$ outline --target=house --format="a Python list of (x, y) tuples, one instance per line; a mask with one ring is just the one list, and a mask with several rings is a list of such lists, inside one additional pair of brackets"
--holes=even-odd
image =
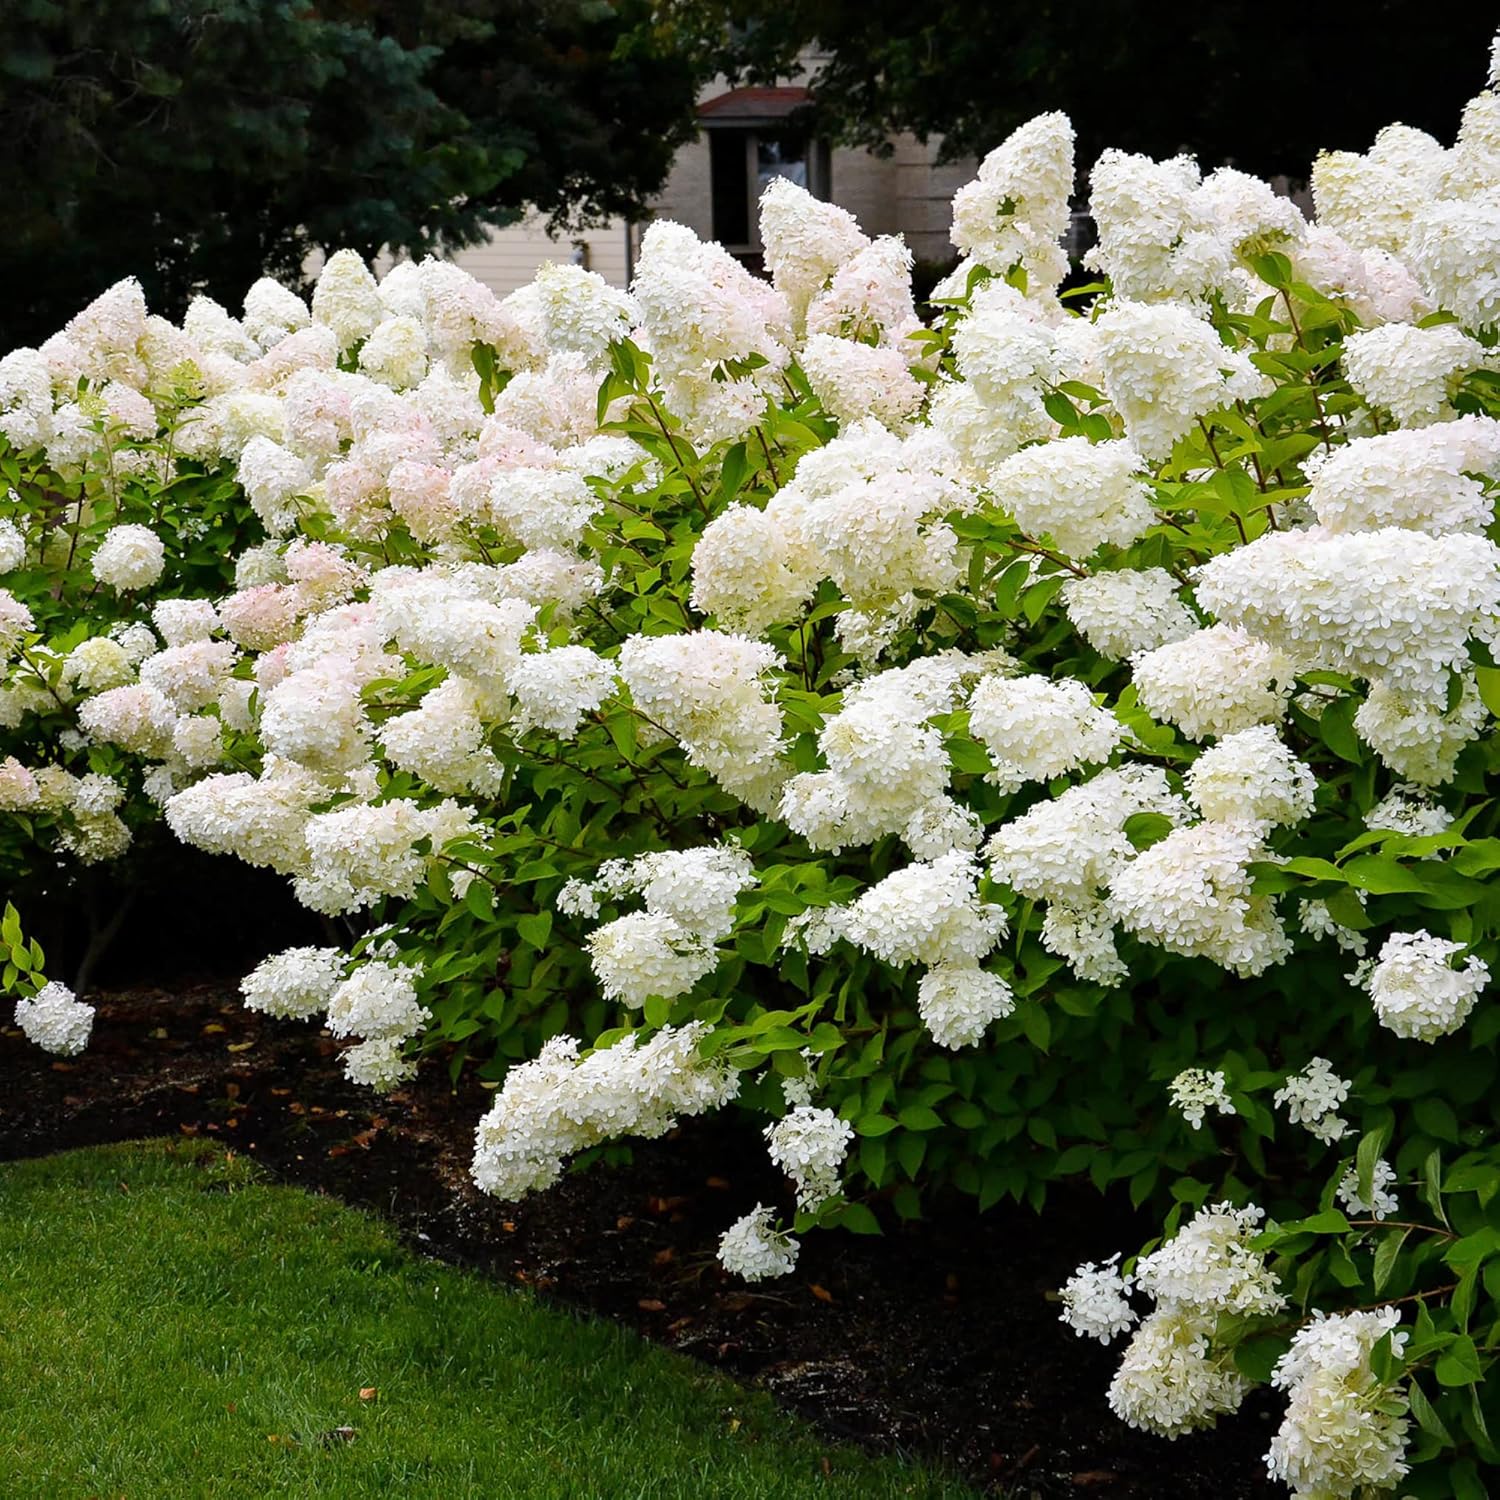
[[(797, 116), (810, 97), (805, 82), (771, 87), (710, 88), (698, 105), (698, 136), (679, 151), (666, 185), (651, 206), (651, 216), (683, 223), (705, 239), (717, 239), (753, 269), (761, 269), (757, 203), (764, 188), (774, 177), (788, 177), (814, 194), (848, 209), (870, 235), (902, 233), (917, 262), (950, 263), (956, 258), (948, 237), (953, 193), (977, 170), (972, 160), (937, 166), (937, 142), (922, 143), (911, 136), (893, 137), (888, 155), (831, 145), (807, 134)], [(586, 266), (616, 286), (625, 286), (630, 278), (643, 225), (618, 222), (560, 239), (551, 238), (541, 217), (494, 231), (486, 243), (457, 253), (455, 261), (502, 296), (528, 282), (543, 261), (569, 261)]]

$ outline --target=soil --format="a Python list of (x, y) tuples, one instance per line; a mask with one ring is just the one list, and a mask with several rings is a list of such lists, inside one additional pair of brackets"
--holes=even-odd
[(829, 1233), (807, 1235), (795, 1275), (754, 1289), (725, 1276), (714, 1261), (718, 1234), (755, 1202), (780, 1203), (787, 1191), (753, 1129), (730, 1113), (688, 1125), (664, 1141), (636, 1144), (625, 1163), (599, 1163), (518, 1204), (500, 1204), (476, 1191), (467, 1175), (473, 1128), (492, 1095), (467, 1073), (452, 1085), (441, 1059), (429, 1059), (412, 1085), (382, 1099), (343, 1080), (336, 1043), (316, 1030), (247, 1013), (230, 985), (204, 983), (91, 996), (99, 1009), (88, 1052), (64, 1062), (31, 1047), (14, 1028), (0, 1030), (0, 1161), (111, 1141), (179, 1133), (220, 1139), (264, 1164), (275, 1176), (382, 1214), (412, 1247), (629, 1325), (650, 1338), (770, 1391), (834, 1438), (944, 1461), (988, 1492), (1011, 1497), (1211, 1497), (1238, 1500), (1282, 1494), (1265, 1479), (1262, 1457), (1274, 1427), (1273, 1406), (1258, 1393), (1215, 1431), (1169, 1442), (1130, 1430), (1110, 1415), (1104, 1395), (1118, 1353), (1073, 1337), (1048, 1296), (1080, 1262), (1144, 1240), (1147, 1225), (1094, 1195), (1056, 1198), (1044, 1218), (1004, 1205), (977, 1219), (971, 1206), (872, 1238)]

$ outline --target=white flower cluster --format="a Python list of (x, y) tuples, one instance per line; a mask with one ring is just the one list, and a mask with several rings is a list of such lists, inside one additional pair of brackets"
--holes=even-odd
[(1219, 1415), (1237, 1410), (1249, 1385), (1234, 1365), (1231, 1349), (1214, 1343), (1220, 1315), (1272, 1314), (1286, 1305), (1273, 1274), (1249, 1242), (1264, 1214), (1254, 1206), (1237, 1210), (1225, 1203), (1202, 1208), (1174, 1238), (1137, 1262), (1132, 1277), (1122, 1279), (1112, 1263), (1082, 1266), (1062, 1292), (1063, 1319), (1078, 1332), (1108, 1342), (1136, 1320), (1126, 1297), (1134, 1289), (1154, 1299), (1156, 1308), (1139, 1323), (1109, 1389), (1109, 1403), (1116, 1415), (1131, 1425), (1171, 1438), (1213, 1424)]
[(559, 908), (574, 914), (596, 916), (601, 895), (616, 897), (637, 892), (645, 899), (645, 911), (627, 913), (594, 929), (586, 942), (593, 967), (605, 996), (637, 1008), (653, 997), (672, 999), (684, 994), (716, 967), (719, 956), (715, 945), (731, 932), (738, 895), (755, 881), (750, 856), (730, 844), (646, 854), (629, 861), (607, 861), (593, 883), (574, 882), (560, 894)]
[[(770, 384), (787, 363), (792, 335), (792, 310), (782, 293), (754, 277), (718, 244), (704, 243), (685, 227), (658, 219), (644, 233), (632, 290), (671, 410), (709, 441), (729, 441), (743, 435), (762, 418)], [(728, 373), (726, 366), (747, 367), (757, 360), (761, 363), (744, 375)]]
[(1099, 706), (1083, 683), (1071, 678), (1055, 682), (1036, 675), (1011, 677), (994, 674), (984, 676), (969, 696), (970, 733), (988, 750), (996, 766), (988, 778), (1002, 791), (1014, 791), (1029, 781), (1048, 781), (1087, 764), (1106, 763), (1124, 733), (1122, 724), (1107, 710)]
[(1235, 1210), (1227, 1202), (1198, 1210), (1191, 1222), (1157, 1250), (1137, 1261), (1134, 1285), (1161, 1304), (1175, 1304), (1200, 1310), (1247, 1314), (1275, 1313), (1286, 1303), (1262, 1255), (1248, 1245), (1264, 1216), (1255, 1206)]
[(1118, 1268), (1119, 1253), (1100, 1265), (1088, 1262), (1080, 1266), (1058, 1294), (1063, 1307), (1062, 1319), (1080, 1337), (1090, 1337), (1106, 1344), (1138, 1322), (1138, 1314), (1127, 1299), (1133, 1284), (1132, 1278), (1121, 1275)]
[(952, 652), (923, 659), (907, 668), (891, 669), (865, 678), (845, 691), (839, 710), (826, 718), (818, 734), (818, 747), (828, 767), (824, 772), (802, 772), (786, 782), (779, 810), (780, 819), (817, 849), (835, 849), (865, 843), (887, 833), (897, 833), (914, 853), (932, 857), (977, 846), (979, 831), (947, 793), (951, 767), (941, 734), (927, 719), (958, 707), (964, 678), (985, 665)]
[(1177, 582), (1162, 568), (1097, 572), (1064, 583), (1060, 596), (1071, 622), (1094, 649), (1109, 659), (1123, 659), (1135, 653), (1146, 653), (1194, 634), (1199, 623), (1179, 597)]
[(1045, 946), (1066, 959), (1079, 977), (1108, 985), (1120, 982), (1127, 972), (1116, 951), (1114, 929), (1117, 916), (1109, 898), (1112, 889), (1138, 853), (1125, 831), (1128, 820), (1142, 813), (1155, 813), (1173, 823), (1184, 821), (1189, 811), (1159, 768), (1130, 764), (1100, 773), (1050, 800), (1044, 800), (996, 831), (984, 849), (993, 877), (1026, 898), (1050, 903), (1041, 934)]
[(1444, 807), (1429, 800), (1420, 787), (1398, 784), (1364, 817), (1366, 829), (1386, 831), (1413, 837), (1433, 836), (1446, 832), (1452, 825), (1453, 819)]
[(1322, 1500), (1396, 1489), (1409, 1468), (1404, 1459), (1407, 1428), (1404, 1400), (1376, 1377), (1369, 1363), (1374, 1345), (1389, 1335), (1393, 1354), (1399, 1356), (1409, 1335), (1398, 1330), (1399, 1309), (1389, 1307), (1316, 1317), (1299, 1331), (1272, 1373), (1272, 1384), (1288, 1393), (1288, 1409), (1266, 1455), (1270, 1475), (1288, 1484), (1298, 1500)]
[(1377, 1019), (1397, 1036), (1430, 1043), (1461, 1028), (1489, 981), (1489, 965), (1471, 954), (1460, 968), (1454, 968), (1452, 959), (1465, 952), (1465, 945), (1421, 931), (1391, 933), (1374, 961), (1366, 960), (1352, 978), (1369, 992)]
[(976, 178), (957, 192), (953, 204), (952, 242), (967, 258), (959, 269), (957, 291), (961, 291), (970, 266), (981, 266), (1002, 277), (1018, 269), (1025, 273), (1029, 293), (1043, 295), (1054, 290), (1066, 274), (1067, 264), (1059, 243), (1067, 229), (1074, 174), (1074, 131), (1067, 116), (1053, 111), (1027, 121), (985, 157)]
[(1486, 493), (1482, 477), (1500, 474), (1500, 419), (1471, 415), (1455, 420), (1352, 439), (1343, 446), (1303, 461), (1313, 483), (1307, 499), (1320, 525), (1329, 533), (1378, 530), (1395, 526), (1421, 530), (1437, 537), (1455, 531), (1482, 533), (1493, 520), (1494, 500)]
[(1272, 386), (1242, 351), (1225, 347), (1210, 324), (1180, 305), (1118, 301), (1098, 319), (1099, 359), (1104, 388), (1123, 420), (1126, 435), (1145, 459), (1156, 463), (1168, 457), (1175, 443), (1204, 417), (1234, 403), (1268, 394)]
[(720, 1263), (726, 1271), (750, 1283), (784, 1276), (794, 1270), (800, 1246), (794, 1238), (772, 1226), (773, 1211), (758, 1203), (754, 1209), (731, 1225), (720, 1238), (717, 1254)]
[(1242, 975), (1256, 975), (1283, 961), (1291, 953), (1291, 943), (1277, 917), (1274, 898), (1254, 893), (1248, 865), (1265, 856), (1262, 826), (1252, 822), (1209, 822), (1174, 830), (1117, 873), (1111, 886), (1110, 907), (1123, 926), (1141, 939), (1183, 956), (1201, 956)]
[(295, 947), (270, 956), (241, 980), (240, 989), (247, 1008), (280, 1018), (306, 1019), (324, 1010), (343, 979), (345, 956), (336, 948)]
[(924, 1026), (937, 1044), (953, 1051), (980, 1042), (991, 1023), (1008, 1015), (1014, 1010), (1015, 1002), (1011, 988), (1001, 976), (975, 965), (963, 963), (944, 963), (927, 968), (918, 985), (918, 1011)]
[(890, 964), (976, 962), (984, 957), (1005, 932), (1008, 923), (1002, 907), (980, 901), (977, 891), (977, 870), (971, 858), (958, 851), (931, 862), (915, 862), (869, 887), (845, 913), (844, 930), (848, 939)]
[(1192, 740), (1225, 735), (1281, 719), (1298, 668), (1288, 653), (1234, 625), (1221, 623), (1180, 637), (1130, 658), (1138, 700), (1150, 713), (1175, 725)]
[(799, 1210), (814, 1212), (840, 1189), (840, 1169), (854, 1135), (853, 1126), (828, 1109), (805, 1103), (794, 1106), (783, 1118), (766, 1128), (765, 1135), (771, 1160), (791, 1177), (796, 1188)]
[(1197, 600), (1222, 619), (1281, 649), (1303, 669), (1315, 667), (1365, 677), (1422, 700), (1444, 702), (1449, 673), (1467, 664), (1469, 639), (1492, 640), (1500, 612), (1500, 548), (1483, 536), (1452, 534), (1436, 537), (1419, 530), (1394, 527), (1355, 533), (1334, 533), (1316, 528), (1269, 533), (1204, 565), (1198, 572)]
[(1377, 1220), (1383, 1220), (1398, 1209), (1400, 1203), (1390, 1188), (1397, 1182), (1397, 1173), (1384, 1157), (1376, 1159), (1373, 1166), (1369, 1201), (1365, 1199), (1360, 1188), (1358, 1166), (1352, 1163), (1342, 1176), (1337, 1187), (1337, 1195), (1349, 1214), (1356, 1215), (1368, 1214)]
[(1290, 1074), (1273, 1097), (1276, 1106), (1285, 1106), (1291, 1123), (1303, 1125), (1313, 1136), (1326, 1143), (1332, 1143), (1342, 1138), (1348, 1130), (1348, 1123), (1337, 1112), (1349, 1096), (1350, 1082), (1337, 1076), (1328, 1059), (1314, 1056), (1300, 1073)]
[(313, 910), (331, 914), (347, 913), (372, 904), (384, 896), (411, 897), (425, 878), (431, 861), (447, 843), (476, 833), (472, 815), (452, 799), (427, 809), (408, 799), (394, 799), (384, 803), (359, 803), (309, 817), (302, 830), (307, 859), (294, 884), (299, 900)]
[(702, 629), (686, 635), (633, 636), (621, 646), (617, 666), (636, 706), (680, 742), (688, 759), (715, 777), (725, 789), (759, 811), (770, 810), (788, 771), (781, 757), (782, 714), (770, 698), (764, 676), (779, 660), (773, 646), (741, 636)]
[(1196, 759), (1185, 777), (1187, 795), (1204, 819), (1226, 821), (1242, 820), (1268, 828), (1296, 825), (1312, 812), (1317, 781), (1311, 770), (1286, 747), (1272, 726), (1259, 726), (1226, 735)]
[(1049, 534), (1059, 550), (1069, 557), (1087, 558), (1102, 545), (1128, 547), (1155, 522), (1152, 491), (1137, 476), (1142, 460), (1129, 443), (1118, 439), (1094, 444), (1082, 437), (1069, 437), (1023, 449), (1000, 464), (991, 474), (990, 487), (998, 503), (1031, 535)]
[(1370, 405), (1387, 411), (1406, 427), (1417, 428), (1455, 415), (1449, 400), (1462, 376), (1486, 363), (1487, 351), (1479, 342), (1451, 323), (1424, 329), (1404, 323), (1391, 323), (1354, 333), (1345, 340), (1342, 353), (1343, 368), (1351, 385)]
[(1169, 1087), (1170, 1103), (1180, 1111), (1194, 1131), (1201, 1130), (1206, 1112), (1212, 1108), (1225, 1115), (1236, 1115), (1237, 1111), (1227, 1092), (1226, 1075), (1221, 1071), (1212, 1071), (1194, 1068), (1182, 1071), (1173, 1078)]
[(536, 1059), (511, 1069), (494, 1103), (477, 1127), (472, 1176), (481, 1189), (503, 1199), (515, 1199), (557, 1181), (567, 1156), (622, 1134), (653, 1138), (668, 1132), (680, 1117), (700, 1114), (730, 1101), (738, 1090), (738, 1074), (698, 1054), (707, 1028), (697, 1022), (678, 1028), (665, 1028), (643, 1043), (635, 1032), (579, 1061), (579, 1042), (565, 1035), (547, 1042)]
[(336, 948), (297, 947), (270, 956), (240, 982), (246, 1007), (279, 1018), (306, 1019), (323, 1012), (328, 1030), (337, 1038), (359, 1037), (359, 1041), (342, 1054), (346, 1073), (350, 1081), (385, 1093), (413, 1075), (416, 1067), (404, 1054), (404, 1046), (432, 1017), (420, 1002), (414, 981), (421, 971), (418, 967), (373, 956), (344, 976), (349, 960)]
[(93, 574), (99, 582), (121, 591), (145, 589), (161, 577), (165, 564), (165, 546), (157, 534), (143, 524), (123, 524), (110, 529), (95, 550), (92, 559)]
[[(1160, 163), (1141, 155), (1110, 149), (1101, 154), (1090, 175), (1090, 209), (1100, 236), (1086, 263), (1109, 276), (1115, 296), (1146, 301), (1181, 300), (1190, 302), (1227, 283), (1233, 263), (1234, 243), (1228, 218), (1214, 211), (1221, 206), (1204, 193), (1198, 164), (1185, 155)], [(1301, 218), (1290, 203), (1284, 203), (1292, 218)]]
[(14, 1020), (30, 1042), (47, 1051), (62, 1056), (73, 1056), (83, 1051), (89, 1040), (95, 1016), (95, 1007), (77, 999), (72, 990), (60, 982), (52, 980), (41, 987), (34, 996), (16, 1001)]

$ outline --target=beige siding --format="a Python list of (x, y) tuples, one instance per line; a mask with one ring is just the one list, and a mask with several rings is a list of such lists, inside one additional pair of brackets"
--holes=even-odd
[(953, 194), (977, 174), (978, 163), (971, 158), (940, 166), (933, 164), (940, 143), (936, 139), (924, 145), (910, 135), (897, 138), (891, 165), (893, 171), (896, 219), (916, 259), (941, 262), (958, 256), (950, 238)]
[(626, 262), (625, 225), (621, 222), (555, 239), (546, 232), (545, 220), (539, 219), (495, 230), (486, 243), (458, 252), (452, 257), (457, 264), (502, 296), (530, 282), (544, 261), (568, 263), (574, 259), (575, 245), (581, 243), (586, 249), (587, 266), (615, 286), (626, 285)]
[(653, 217), (679, 223), (691, 229), (702, 239), (712, 238), (712, 210), (709, 141), (701, 130), (696, 138), (678, 150), (666, 185), (652, 205)]

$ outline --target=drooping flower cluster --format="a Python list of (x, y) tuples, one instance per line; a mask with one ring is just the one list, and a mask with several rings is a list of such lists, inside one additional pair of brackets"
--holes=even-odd
[(94, 1007), (77, 999), (66, 985), (54, 980), (42, 986), (34, 996), (18, 1000), (15, 1007), (15, 1022), (34, 1045), (60, 1056), (73, 1056), (83, 1051), (89, 1040), (95, 1015)]
[(1202, 956), (1239, 974), (1254, 975), (1288, 958), (1292, 946), (1279, 921), (1273, 898), (1255, 893), (1248, 865), (1264, 856), (1262, 828), (1254, 822), (1207, 822), (1174, 830), (1120, 871), (1111, 885), (1111, 908), (1125, 928), (1145, 941), (1185, 956)]
[(720, 1263), (727, 1272), (750, 1283), (784, 1276), (794, 1270), (800, 1246), (797, 1241), (772, 1226), (773, 1211), (757, 1203), (755, 1208), (728, 1228), (720, 1238), (717, 1255)]
[(343, 976), (344, 956), (337, 948), (298, 947), (285, 950), (263, 961), (241, 981), (240, 989), (247, 1008), (277, 1017), (297, 1019), (308, 1018), (326, 1009)]
[(478, 1125), (471, 1175), (480, 1188), (500, 1198), (515, 1199), (558, 1180), (567, 1157), (601, 1141), (631, 1134), (651, 1138), (665, 1134), (680, 1117), (697, 1115), (730, 1101), (738, 1090), (738, 1076), (718, 1063), (704, 1060), (697, 1051), (707, 1028), (695, 1021), (680, 1028), (665, 1028), (643, 1043), (634, 1033), (580, 1060), (578, 1039), (562, 1035), (546, 1043), (536, 1059), (511, 1069), (493, 1105)]
[(1409, 1336), (1398, 1330), (1400, 1310), (1390, 1307), (1325, 1316), (1318, 1315), (1298, 1332), (1271, 1375), (1272, 1384), (1288, 1393), (1288, 1409), (1266, 1455), (1269, 1473), (1291, 1486), (1294, 1496), (1312, 1500), (1396, 1489), (1408, 1469), (1404, 1455), (1408, 1424), (1402, 1412), (1406, 1404), (1371, 1371), (1370, 1357), (1375, 1344), (1389, 1335), (1393, 1352), (1399, 1354)]
[(1049, 903), (1041, 937), (1048, 948), (1066, 959), (1080, 977), (1103, 983), (1118, 983), (1127, 972), (1115, 949), (1116, 914), (1109, 893), (1137, 855), (1125, 826), (1136, 815), (1151, 813), (1175, 823), (1185, 820), (1187, 809), (1158, 768), (1133, 764), (1103, 772), (1051, 799), (1039, 803), (995, 832), (984, 851), (994, 877), (1022, 896)]
[(1234, 1364), (1231, 1347), (1215, 1343), (1219, 1317), (1278, 1312), (1286, 1302), (1265, 1259), (1248, 1244), (1264, 1214), (1254, 1206), (1239, 1210), (1225, 1203), (1201, 1209), (1173, 1239), (1138, 1261), (1130, 1278), (1121, 1278), (1112, 1261), (1103, 1266), (1083, 1265), (1062, 1291), (1063, 1319), (1078, 1332), (1109, 1342), (1136, 1321), (1127, 1297), (1132, 1290), (1149, 1295), (1156, 1304), (1134, 1333), (1108, 1392), (1111, 1409), (1128, 1424), (1171, 1438), (1213, 1424), (1219, 1415), (1237, 1410), (1249, 1386)]
[(799, 1209), (812, 1212), (839, 1190), (839, 1170), (854, 1135), (853, 1127), (829, 1110), (809, 1104), (799, 1104), (780, 1120), (767, 1128), (765, 1133), (771, 1160), (791, 1177), (796, 1187)]
[(1312, 812), (1317, 781), (1311, 770), (1286, 747), (1272, 726), (1259, 726), (1226, 735), (1196, 759), (1184, 780), (1188, 796), (1204, 819), (1229, 822), (1240, 820), (1268, 827), (1295, 825)]
[(1098, 706), (1084, 684), (1075, 680), (1053, 682), (1034, 675), (1011, 677), (994, 674), (983, 677), (969, 698), (970, 731), (994, 759), (995, 767), (989, 778), (1003, 791), (1012, 791), (1030, 781), (1047, 781), (1089, 763), (1105, 764), (1123, 735), (1122, 725), (1106, 710)]
[(1336, 535), (1315, 527), (1267, 534), (1247, 546), (1213, 559), (1199, 570), (1197, 589), (1199, 603), (1285, 653), (1301, 667), (1344, 672), (1367, 678), (1418, 700), (1444, 702), (1450, 672), (1467, 665), (1469, 639), (1491, 640), (1500, 611), (1500, 548), (1484, 537), (1460, 534), (1433, 537), (1422, 531), (1394, 527)]

